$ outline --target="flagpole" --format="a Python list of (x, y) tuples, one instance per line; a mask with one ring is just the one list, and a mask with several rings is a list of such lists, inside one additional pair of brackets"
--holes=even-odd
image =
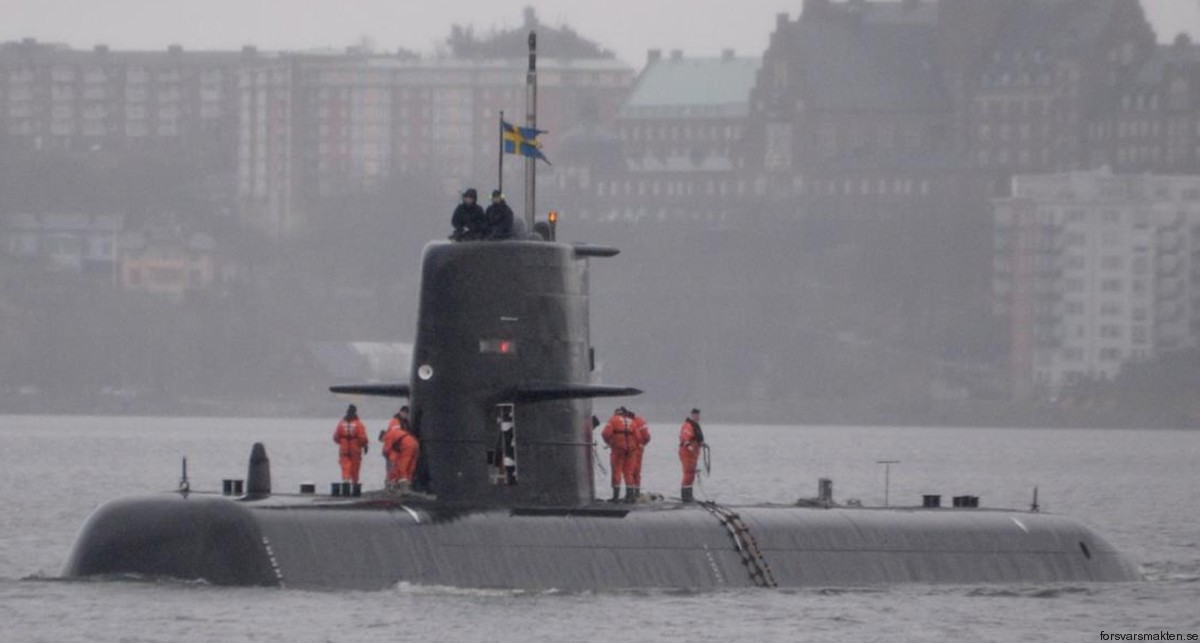
[(503, 193), (503, 172), (504, 150), (504, 142), (503, 138), (504, 130), (503, 126), (504, 120), (504, 113), (501, 109), (499, 113), (499, 121), (498, 134), (499, 138), (498, 145), (498, 182), (497, 189)]
[[(529, 51), (527, 79), (526, 110), (526, 126), (536, 130), (537, 92), (536, 53), (536, 32), (530, 31), (528, 38)], [(528, 230), (533, 230), (535, 213), (536, 171), (536, 156), (527, 156), (525, 160), (525, 217)]]

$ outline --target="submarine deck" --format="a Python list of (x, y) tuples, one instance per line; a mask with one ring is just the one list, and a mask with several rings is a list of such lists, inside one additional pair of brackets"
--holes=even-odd
[(218, 584), (265, 585), (320, 589), (383, 589), (401, 582), (462, 587), (578, 590), (650, 588), (829, 587), (908, 583), (1044, 583), (1139, 580), (1137, 567), (1084, 525), (1058, 515), (986, 509), (860, 508), (815, 508), (784, 505), (727, 506), (710, 503), (595, 504), (567, 509), (450, 507), (415, 497), (370, 497), (335, 499), (325, 496), (276, 495), (254, 500), (238, 500), (196, 493), (118, 500), (100, 509), (85, 528), (63, 574), (67, 576), (126, 573), (205, 579)]

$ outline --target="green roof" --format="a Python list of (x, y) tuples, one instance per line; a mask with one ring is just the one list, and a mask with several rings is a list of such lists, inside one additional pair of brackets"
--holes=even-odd
[(757, 58), (724, 57), (700, 58), (666, 57), (650, 63), (643, 71), (629, 99), (620, 113), (625, 117), (642, 117), (659, 115), (684, 116), (733, 116), (747, 113), (750, 95), (761, 60)]

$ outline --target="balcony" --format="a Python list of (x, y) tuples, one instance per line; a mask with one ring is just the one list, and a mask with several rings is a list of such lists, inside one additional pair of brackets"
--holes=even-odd
[(1171, 277), (1160, 280), (1156, 295), (1161, 300), (1174, 300), (1182, 297), (1185, 291), (1183, 279), (1176, 277)]
[(1160, 325), (1175, 323), (1183, 320), (1184, 314), (1184, 307), (1173, 303), (1168, 303), (1159, 306), (1157, 312), (1157, 317), (1156, 322)]
[(1166, 256), (1161, 256), (1158, 261), (1157, 272), (1160, 277), (1178, 277), (1182, 272), (1183, 263), (1177, 255), (1168, 255)]

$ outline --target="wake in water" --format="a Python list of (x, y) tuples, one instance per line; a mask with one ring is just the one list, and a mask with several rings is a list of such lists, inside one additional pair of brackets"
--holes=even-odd
[(166, 576), (155, 576), (132, 573), (99, 575), (83, 577), (69, 578), (48, 575), (40, 571), (21, 578), (20, 582), (59, 583), (75, 584), (112, 583), (148, 584), (187, 587), (218, 587), (203, 579), (183, 579)]
[(470, 588), (442, 585), (424, 585), (407, 582), (401, 582), (391, 588), (394, 593), (413, 596), (429, 595), (434, 596), (495, 597), (529, 597), (562, 596), (572, 597), (605, 596), (636, 597), (650, 598), (659, 597), (687, 597), (718, 594), (756, 593), (760, 590), (744, 588), (714, 589), (665, 588), (657, 589), (638, 588), (634, 589), (589, 590), (573, 590), (553, 588), (542, 590), (507, 588)]
[(1147, 582), (1167, 582), (1190, 583), (1200, 581), (1200, 561), (1179, 562), (1171, 561), (1158, 561), (1143, 564), (1142, 572)]
[(1069, 586), (1054, 587), (1035, 586), (1033, 587), (977, 587), (966, 592), (965, 596), (972, 597), (993, 598), (998, 597), (1031, 598), (1051, 599), (1075, 595), (1095, 595), (1099, 591), (1093, 587)]

